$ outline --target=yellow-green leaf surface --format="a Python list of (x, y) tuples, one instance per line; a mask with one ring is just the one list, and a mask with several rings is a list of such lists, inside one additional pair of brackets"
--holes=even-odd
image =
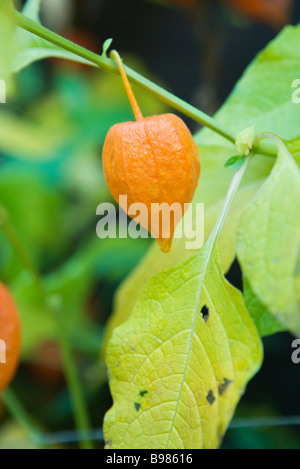
[(251, 316), (254, 321), (258, 331), (261, 337), (264, 337), (272, 335), (278, 332), (282, 332), (286, 329), (275, 317), (275, 316), (270, 313), (267, 308), (259, 299), (254, 293), (246, 277), (243, 277), (243, 295), (245, 304)]
[[(181, 239), (174, 239), (172, 249), (169, 254), (163, 254), (155, 243), (144, 258), (141, 264), (131, 273), (118, 290), (115, 298), (114, 311), (106, 327), (106, 338), (103, 349), (103, 353), (114, 328), (121, 324), (131, 313), (139, 293), (148, 280), (165, 268), (178, 264), (186, 260), (197, 252), (185, 248), (186, 238)], [(202, 158), (202, 170), (206, 175), (200, 181), (195, 201), (202, 201), (205, 205), (205, 240), (207, 240), (212, 230), (223, 205), (224, 199), (232, 177), (232, 170), (224, 168), (224, 164), (230, 156), (230, 150), (216, 147), (200, 147)], [(258, 156), (255, 169), (262, 177), (256, 180), (253, 170), (254, 165), (250, 166), (238, 192), (238, 196), (233, 203), (232, 208), (225, 223), (219, 242), (219, 249), (223, 271), (228, 270), (236, 255), (237, 228), (240, 216), (243, 210), (253, 198), (267, 175), (273, 162), (271, 158)], [(200, 230), (203, 227), (197, 226), (196, 229)]]
[(254, 292), (261, 301), (280, 322), (298, 335), (300, 334), (300, 170), (285, 146), (281, 143), (278, 158), (270, 176), (245, 211), (241, 218), (238, 242), (238, 256), (243, 270)]
[(258, 370), (262, 359), (261, 343), (257, 330), (244, 305), (241, 293), (230, 285), (223, 276), (216, 247), (210, 240), (197, 256), (176, 267), (171, 268), (155, 276), (144, 289), (130, 318), (121, 326), (115, 330), (109, 343), (107, 356), (110, 378), (110, 384), (114, 405), (106, 416), (104, 429), (107, 448), (190, 449), (217, 448), (221, 441), (247, 383)]
[[(291, 85), (297, 76), (300, 76), (300, 26), (294, 27), (289, 26), (257, 56), (235, 88), (228, 100), (217, 114), (216, 119), (236, 136), (245, 128), (255, 125), (255, 132), (272, 131), (289, 140), (296, 139), (299, 135), (300, 122), (299, 105), (294, 104), (291, 99), (292, 93)], [(219, 136), (205, 128), (196, 137), (202, 171), (193, 203), (205, 203), (205, 240), (207, 240), (221, 208), (232, 174), (229, 168), (224, 168), (226, 161), (236, 153), (235, 147)], [(111, 334), (113, 328), (122, 323), (130, 314), (140, 291), (148, 280), (159, 271), (182, 262), (196, 253), (185, 249), (185, 240), (175, 240), (170, 253), (163, 255), (155, 244), (134, 272), (122, 284), (116, 296), (114, 311), (107, 327), (106, 344)], [(237, 228), (241, 214), (269, 175), (275, 162), (275, 158), (257, 155), (240, 187), (237, 199), (226, 221), (219, 244), (222, 269), (227, 272), (236, 255)]]
[[(300, 169), (300, 137), (297, 138), (292, 140), (288, 142), (287, 143), (288, 150), (291, 152), (295, 160), (299, 167)], [(299, 105), (299, 114), (300, 112), (300, 103)]]
[(21, 155), (24, 159), (29, 158), (40, 158), (49, 159), (55, 157), (55, 151), (65, 141), (67, 137), (71, 136), (71, 132), (68, 128), (56, 129), (56, 133), (54, 134), (51, 128), (47, 128), (45, 125), (27, 120), (5, 110), (1, 110), (0, 115), (0, 151)]

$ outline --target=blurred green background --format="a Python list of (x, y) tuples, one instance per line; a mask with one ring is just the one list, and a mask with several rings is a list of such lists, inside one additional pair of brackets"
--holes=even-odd
[[(0, 202), (7, 212), (28, 253), (45, 279), (48, 292), (61, 294), (64, 302), (68, 328), (94, 428), (100, 430), (104, 414), (111, 404), (107, 381), (105, 365), (99, 361), (99, 353), (107, 319), (111, 313), (114, 293), (122, 280), (137, 264), (149, 247), (150, 240), (111, 239), (101, 240), (96, 237), (96, 207), (102, 202), (113, 202), (102, 173), (101, 151), (107, 131), (115, 123), (132, 119), (132, 113), (119, 77), (84, 66), (56, 59), (48, 59), (32, 65), (16, 76), (9, 92), (8, 103), (0, 106)], [(43, 0), (42, 21), (47, 27), (100, 54), (104, 39), (114, 37), (114, 46), (122, 55), (128, 65), (209, 114), (213, 114), (225, 100), (245, 68), (253, 58), (278, 32), (270, 18), (254, 19), (227, 8), (217, 1), (197, 2), (175, 2), (133, 0)], [(0, 280), (9, 284), (22, 314), (23, 346), (22, 364), (12, 386), (34, 419), (50, 434), (73, 428), (72, 412), (62, 368), (53, 319), (48, 310), (42, 311), (40, 298), (5, 237), (0, 230)], [(278, 334), (264, 341), (266, 355), (262, 371), (250, 384), (246, 395), (239, 406), (233, 425), (243, 418), (242, 428), (229, 429), (223, 448), (300, 448), (300, 431), (297, 425), (283, 425), (283, 417), (300, 415), (299, 388), (299, 367), (291, 362), (291, 335)], [(31, 447), (23, 432), (0, 404), (0, 447)], [(133, 88), (144, 116), (169, 111), (165, 106), (139, 89)], [(241, 286), (239, 267), (235, 263), (228, 277), (237, 286)], [(272, 424), (253, 428), (253, 419), (276, 418)], [(300, 16), (300, 3), (296, 1), (289, 21), (298, 23)], [(199, 128), (197, 124), (182, 116), (193, 132)]]

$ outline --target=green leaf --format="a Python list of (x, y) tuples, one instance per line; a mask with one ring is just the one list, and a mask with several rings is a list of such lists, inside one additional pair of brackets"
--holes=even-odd
[(277, 161), (268, 179), (261, 188), (243, 214), (240, 223), (238, 243), (238, 256), (242, 269), (250, 284), (252, 289), (260, 300), (279, 321), (291, 331), (298, 335), (300, 334), (300, 170), (285, 146), (281, 142)]
[(245, 158), (241, 155), (237, 155), (228, 159), (226, 163), (225, 162), (225, 167), (228, 168), (228, 167), (234, 171), (240, 169), (243, 164), (244, 164)]
[(19, 117), (10, 112), (1, 110), (0, 115), (0, 150), (9, 154), (16, 155), (19, 157), (33, 159), (51, 159), (56, 157), (56, 152), (68, 138), (72, 138), (69, 129), (57, 128), (54, 134), (53, 130), (40, 122), (38, 123), (32, 122), (31, 120)]
[(265, 337), (287, 329), (271, 314), (263, 303), (259, 299), (254, 293), (246, 277), (243, 278), (244, 290), (244, 301), (247, 308), (251, 316), (255, 323), (259, 333), (261, 337)]
[[(169, 254), (162, 253), (155, 243), (151, 247), (143, 260), (121, 285), (116, 294), (114, 302), (114, 311), (109, 320), (106, 327), (106, 338), (104, 342), (102, 354), (104, 354), (106, 345), (114, 328), (119, 325), (128, 318), (134, 306), (139, 293), (148, 280), (165, 268), (179, 264), (193, 255), (198, 251), (186, 249), (186, 238), (181, 239), (174, 239), (172, 249)], [(223, 166), (232, 153), (232, 148), (226, 151), (220, 148), (214, 147), (207, 148), (199, 147), (204, 160), (202, 165), (203, 173), (205, 167), (206, 177), (200, 180), (197, 192), (196, 201), (205, 203), (205, 239), (207, 239), (212, 231), (223, 204), (225, 195), (229, 185), (232, 173)], [(253, 181), (251, 177), (251, 165), (245, 178), (247, 182), (243, 182), (226, 221), (221, 235), (219, 245), (222, 267), (224, 271), (228, 270), (236, 255), (235, 251), (239, 218), (244, 208), (251, 200), (261, 185), (261, 180)], [(268, 171), (269, 158), (257, 163), (261, 175)], [(209, 156), (213, 155), (214, 161), (210, 165)], [(199, 230), (203, 227), (194, 227)], [(214, 167), (218, 164), (218, 170)]]
[(262, 360), (261, 342), (256, 329), (244, 305), (241, 293), (229, 284), (223, 276), (216, 245), (211, 237), (199, 254), (179, 266), (171, 268), (155, 276), (147, 285), (139, 297), (135, 308), (128, 321), (115, 330), (108, 346), (107, 359), (110, 376), (110, 384), (114, 405), (106, 416), (104, 429), (107, 448), (187, 449), (218, 448), (247, 383), (258, 370)]
[[(299, 46), (300, 36), (300, 26), (286, 26), (282, 31), (254, 60), (247, 69), (241, 80), (237, 84), (233, 92), (216, 116), (217, 120), (229, 129), (233, 134), (237, 134), (247, 127), (254, 125), (256, 133), (268, 131), (276, 133), (286, 140), (291, 140), (299, 137), (299, 105), (293, 103), (291, 95), (291, 86), (295, 79), (300, 76), (300, 50)], [(201, 134), (201, 141), (212, 142), (223, 142), (222, 138), (218, 136), (213, 137), (212, 131), (205, 131), (206, 138)]]
[(235, 175), (228, 190), (224, 204), (212, 233), (200, 253), (184, 263), (161, 272), (150, 281), (140, 295), (135, 308), (128, 321), (115, 330), (108, 347), (107, 359), (110, 375), (110, 385), (114, 403), (113, 407), (106, 416), (104, 429), (107, 448), (134, 448), (177, 449), (218, 448), (239, 400), (249, 380), (258, 370), (262, 361), (262, 345), (256, 328), (244, 305), (241, 293), (227, 282), (222, 271), (217, 247), (220, 235), (238, 188), (250, 162), (249, 158), (246, 163)]
[[(19, 27), (17, 27), (15, 35), (15, 56), (12, 65), (12, 72), (17, 72), (34, 62), (43, 59), (51, 57), (61, 58), (63, 59), (75, 61), (81, 63), (92, 65), (90, 62), (47, 41)], [(39, 23), (39, 13), (41, 0), (27, 0), (22, 13), (29, 18)]]
[(103, 57), (107, 57), (107, 52), (109, 49), (113, 41), (113, 38), (110, 38), (106, 40), (103, 44), (103, 47), (102, 51), (103, 49), (102, 55)]
[[(295, 160), (299, 167), (300, 169), (300, 137), (296, 138), (287, 142), (285, 142), (289, 151), (290, 151)], [(299, 106), (299, 110), (300, 112), (300, 108)]]

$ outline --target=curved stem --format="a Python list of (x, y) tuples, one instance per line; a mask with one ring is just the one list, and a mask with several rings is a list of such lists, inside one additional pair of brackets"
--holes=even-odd
[(113, 50), (110, 55), (111, 57), (115, 59), (118, 65), (123, 83), (129, 99), (132, 108), (136, 119), (136, 121), (140, 122), (143, 121), (143, 116), (141, 112), (135, 97), (125, 71), (124, 66), (119, 54), (116, 50)]
[[(144, 77), (125, 65), (124, 68), (125, 72), (129, 81), (137, 85), (169, 106), (220, 135), (230, 142), (235, 144), (236, 138), (231, 132), (226, 129), (213, 118), (169, 92)], [(51, 43), (56, 45), (84, 59), (90, 64), (98, 67), (107, 72), (118, 74), (120, 70), (113, 60), (98, 55), (72, 42), (53, 32), (15, 10), (13, 17), (16, 25), (46, 40)], [(276, 157), (276, 153), (270, 148), (258, 145), (254, 148), (257, 153), (272, 157)]]
[[(150, 81), (128, 67), (124, 66), (125, 71), (128, 78), (131, 82), (139, 86), (168, 105), (217, 133), (235, 145), (235, 136), (233, 135), (212, 118), (201, 111)], [(118, 74), (119, 69), (114, 60), (105, 58), (94, 53), (66, 39), (44, 27), (38, 23), (18, 12), (14, 13), (14, 20), (17, 25), (22, 28), (82, 58), (106, 71)]]
[[(125, 65), (124, 70), (129, 81), (137, 85), (154, 96), (164, 103), (220, 135), (230, 142), (235, 144), (236, 138), (231, 132), (226, 129), (213, 118), (191, 105), (147, 79)], [(84, 59), (89, 63), (98, 67), (105, 71), (118, 74), (120, 70), (113, 60), (98, 55), (72, 42), (53, 32), (15, 10), (13, 17), (16, 24), (20, 27)], [(276, 157), (276, 153), (270, 148), (258, 145), (254, 148), (257, 153), (272, 157)]]
[(272, 132), (263, 132), (255, 136), (254, 144), (256, 145), (256, 148), (259, 148), (260, 142), (266, 139), (269, 139), (277, 145), (278, 150), (276, 153), (276, 157), (278, 154), (278, 152), (281, 146), (285, 151), (289, 151), (286, 145), (286, 142), (283, 140), (276, 134)]
[(266, 139), (270, 139), (276, 142), (277, 146), (283, 145), (285, 146), (284, 142), (281, 139), (278, 135), (272, 132), (263, 132), (255, 136), (254, 144), (258, 145), (262, 140)]

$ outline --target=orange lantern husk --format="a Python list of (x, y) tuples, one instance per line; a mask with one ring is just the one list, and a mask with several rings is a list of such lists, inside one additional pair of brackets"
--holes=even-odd
[[(118, 203), (121, 195), (127, 195), (127, 206), (123, 207), (128, 214), (128, 207), (134, 204), (144, 204), (145, 208), (139, 215), (139, 223), (155, 237), (163, 252), (170, 251), (175, 228), (193, 198), (200, 174), (200, 165), (197, 147), (188, 128), (180, 118), (173, 114), (159, 115), (143, 118), (132, 91), (119, 55), (114, 51), (113, 55), (118, 61), (124, 84), (136, 117), (136, 122), (128, 122), (114, 125), (109, 131), (105, 141), (102, 158), (105, 178), (108, 186), (114, 198)], [(167, 210), (160, 216), (162, 206), (174, 208), (176, 203), (175, 215), (173, 210)], [(167, 230), (164, 229), (164, 215), (168, 216)]]

